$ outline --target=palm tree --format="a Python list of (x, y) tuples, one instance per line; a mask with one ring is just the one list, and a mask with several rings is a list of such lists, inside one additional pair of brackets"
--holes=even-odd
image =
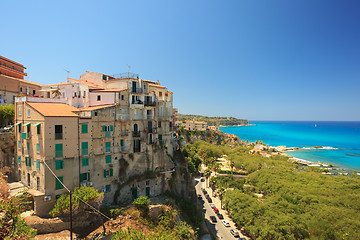
[[(205, 171), (204, 176), (206, 177), (207, 183), (209, 182), (208, 179), (211, 175), (212, 172), (211, 171), (208, 167)], [(209, 186), (208, 183), (207, 186)]]
[(218, 191), (218, 192), (220, 198), (221, 204), (221, 209), (222, 207), (222, 200), (225, 193), (225, 188), (224, 187), (220, 187)]

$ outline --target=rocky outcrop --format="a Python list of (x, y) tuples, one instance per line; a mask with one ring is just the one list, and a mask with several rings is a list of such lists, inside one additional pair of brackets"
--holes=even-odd
[(18, 174), (16, 170), (17, 168), (17, 162), (15, 158), (15, 133), (13, 132), (3, 132), (5, 133), (0, 133), (0, 168), (7, 167), (5, 166), (10, 167), (11, 170), (9, 175), (8, 178), (9, 181), (15, 181), (17, 180), (17, 176)]

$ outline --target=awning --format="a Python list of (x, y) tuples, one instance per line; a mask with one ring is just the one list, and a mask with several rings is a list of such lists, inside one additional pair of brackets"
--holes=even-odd
[(32, 126), (36, 127), (39, 126), (41, 123), (37, 123)]
[(31, 124), (29, 123), (27, 123), (22, 126), (27, 126)]
[(21, 123), (22, 122), (17, 122), (19, 123), (14, 124), (14, 126), (20, 125)]

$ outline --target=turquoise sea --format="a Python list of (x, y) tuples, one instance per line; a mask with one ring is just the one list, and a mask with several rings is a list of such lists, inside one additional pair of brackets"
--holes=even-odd
[(330, 163), (337, 167), (352, 170), (360, 171), (360, 122), (312, 122), (308, 121), (304, 122), (286, 121), (251, 121), (251, 126), (229, 127), (223, 127), (219, 128), (225, 133), (235, 134), (242, 140), (253, 142), (257, 140), (261, 140), (266, 144), (271, 146), (304, 147), (324, 146), (336, 148), (332, 150), (314, 149), (304, 149), (296, 151), (287, 152), (289, 155), (313, 162), (319, 162)]

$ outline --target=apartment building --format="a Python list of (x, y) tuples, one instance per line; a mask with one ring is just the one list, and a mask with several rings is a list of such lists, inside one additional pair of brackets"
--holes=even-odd
[(201, 131), (206, 131), (207, 129), (207, 122), (203, 121), (186, 121), (184, 125), (186, 130)]
[[(136, 75), (120, 75), (115, 77), (93, 72), (87, 72), (78, 79), (69, 79), (64, 83), (43, 86), (44, 97), (24, 97), (16, 99), (16, 134), (19, 174), (23, 183), (31, 188), (29, 192), (34, 198), (34, 207), (35, 213), (41, 216), (46, 216), (53, 206), (57, 197), (67, 192), (59, 182), (63, 182), (71, 190), (78, 186), (87, 185), (105, 192), (104, 204), (108, 205), (122, 201), (130, 201), (140, 195), (155, 196), (163, 192), (168, 188), (167, 181), (171, 176), (174, 166), (172, 159), (175, 143), (173, 136), (172, 93), (159, 83), (141, 79)], [(57, 181), (53, 173), (59, 177)]]
[(15, 104), (15, 97), (21, 94), (26, 95), (36, 95), (40, 94), (39, 90), (41, 89), (42, 85), (31, 81), (24, 80), (24, 76), (28, 75), (23, 71), (26, 69), (23, 65), (11, 60), (4, 57), (0, 56), (0, 104)]

